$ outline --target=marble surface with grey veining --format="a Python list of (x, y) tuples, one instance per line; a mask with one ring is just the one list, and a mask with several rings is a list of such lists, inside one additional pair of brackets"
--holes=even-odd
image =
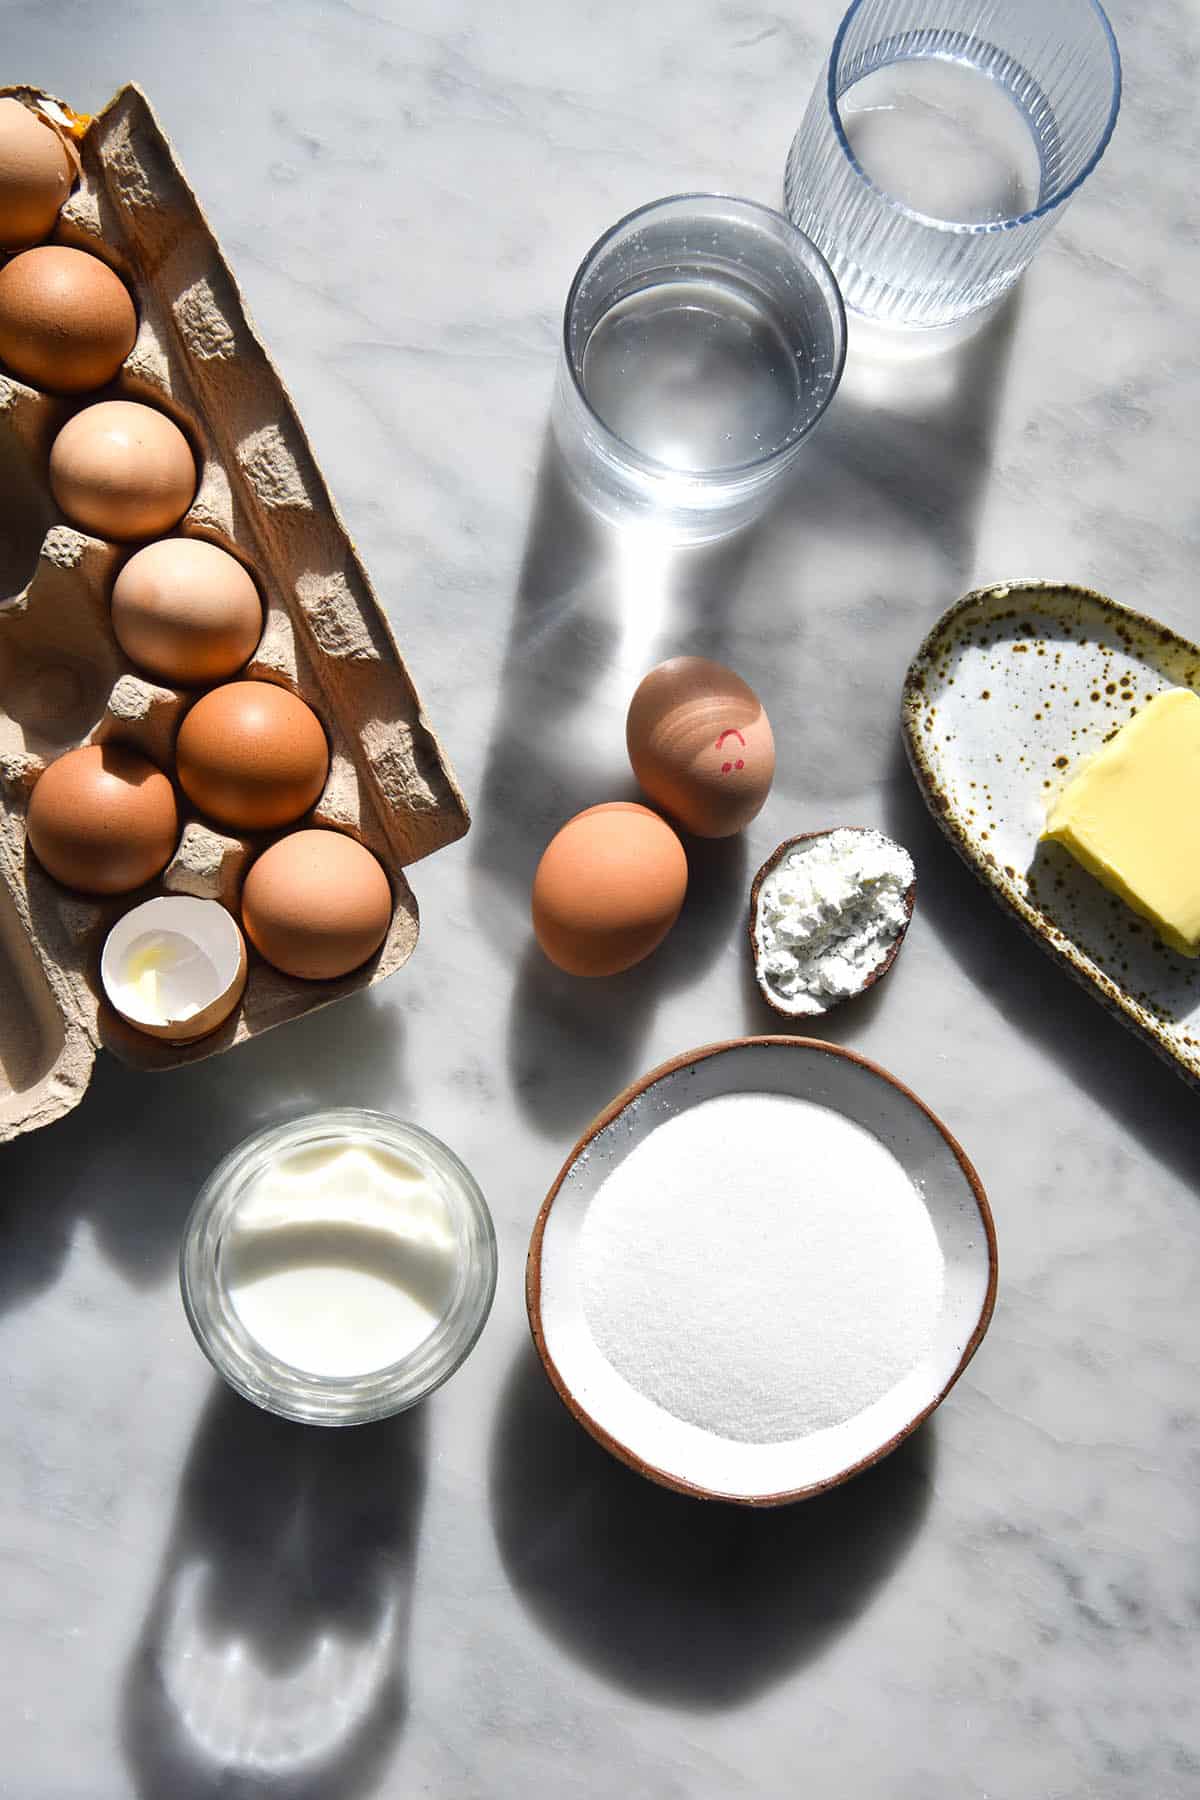
[[(612, 219), (658, 193), (715, 186), (778, 202), (785, 154), (839, 5), (428, 0), (170, 0), (4, 0), (4, 80), (32, 80), (91, 110), (128, 77), (148, 90), (248, 294), (476, 812), (471, 836), (412, 872), (424, 926), (415, 960), (392, 982), (196, 1067), (149, 1079), (105, 1059), (75, 1116), (0, 1153), (0, 1791), (6, 1800), (353, 1800), (357, 1796), (902, 1800), (1181, 1800), (1200, 1791), (1200, 1118), (1195, 1097), (995, 910), (928, 821), (897, 746), (898, 683), (917, 641), (948, 602), (977, 582), (1028, 575), (1077, 579), (1200, 635), (1194, 89), (1200, 22), (1188, 1), (1114, 7), (1127, 87), (1114, 145), (1003, 315), (959, 350), (899, 369), (853, 353), (841, 395), (775, 513), (753, 534), (701, 553), (647, 558), (579, 516), (543, 446), (561, 300), (579, 255)], [(932, 1423), (880, 1469), (820, 1501), (762, 1517), (687, 1502), (643, 1485), (575, 1431), (530, 1359), (521, 1266), (536, 1207), (575, 1135), (625, 1080), (689, 1045), (771, 1026), (746, 970), (741, 923), (750, 873), (782, 836), (837, 822), (881, 825), (913, 850), (921, 899), (906, 950), (889, 981), (827, 1030), (892, 1068), (942, 1114), (977, 1163), (995, 1209), (1003, 1269), (995, 1324), (970, 1371)], [(213, 1162), (256, 1125), (337, 1101), (410, 1115), (449, 1141), (479, 1175), (497, 1219), (503, 1269), (493, 1319), (465, 1370), (418, 1413), (356, 1434), (305, 1433), (259, 1415), (220, 1390), (182, 1320), (174, 1269), (181, 1219)], [(623, 708), (645, 666), (679, 649), (728, 659), (764, 694), (781, 752), (775, 791), (745, 840), (696, 852), (686, 915), (651, 964), (597, 987), (560, 977), (529, 947), (527, 889), (544, 838), (582, 804), (627, 793)]]

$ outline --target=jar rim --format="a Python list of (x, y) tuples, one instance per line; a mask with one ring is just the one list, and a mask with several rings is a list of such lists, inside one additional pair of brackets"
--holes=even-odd
[[(179, 1276), (183, 1308), (200, 1349), (226, 1382), (257, 1406), (299, 1422), (336, 1426), (370, 1422), (406, 1410), (440, 1386), (458, 1368), (474, 1346), (489, 1316), (497, 1281), (497, 1245), (491, 1213), (474, 1177), (453, 1151), (425, 1128), (377, 1111), (348, 1107), (328, 1109), (260, 1130), (239, 1143), (216, 1165), (197, 1195), (186, 1220), (180, 1249)], [(326, 1376), (302, 1369), (272, 1354), (244, 1325), (221, 1278), (222, 1237), (257, 1178), (280, 1154), (339, 1138), (377, 1144), (410, 1157), (436, 1182), (449, 1210), (458, 1242), (458, 1270), (454, 1294), (437, 1325), (408, 1355), (391, 1364), (354, 1376)]]

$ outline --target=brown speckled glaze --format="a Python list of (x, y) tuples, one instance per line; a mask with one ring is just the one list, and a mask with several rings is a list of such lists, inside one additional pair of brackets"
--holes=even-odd
[(868, 974), (855, 994), (831, 1002), (820, 1010), (798, 1011), (784, 1005), (772, 994), (760, 968), (757, 939), (758, 902), (763, 882), (795, 845), (830, 835), (835, 830), (867, 831), (873, 827), (841, 826), (797, 835), (783, 841), (758, 870), (751, 885), (748, 927), (751, 957), (757, 985), (765, 1003), (781, 1016), (793, 1020), (823, 1016), (834, 1007), (869, 991), (889, 972), (899, 954), (912, 919), (916, 892), (915, 875), (905, 894), (905, 922), (885, 956)]
[[(996, 1236), (988, 1200), (978, 1176), (964, 1151), (940, 1119), (906, 1086), (879, 1065), (853, 1051), (822, 1040), (790, 1036), (766, 1035), (724, 1041), (698, 1048), (667, 1061), (617, 1095), (587, 1128), (568, 1156), (540, 1208), (533, 1230), (526, 1264), (526, 1304), (533, 1341), (550, 1382), (571, 1415), (600, 1445), (638, 1474), (666, 1488), (695, 1498), (760, 1508), (774, 1507), (809, 1498), (836, 1487), (887, 1457), (940, 1405), (967, 1367), (987, 1331), (995, 1305), (998, 1271)], [(988, 1282), (978, 1320), (950, 1377), (938, 1393), (888, 1441), (829, 1479), (792, 1490), (751, 1496), (722, 1493), (689, 1482), (646, 1461), (605, 1430), (581, 1405), (565, 1382), (547, 1346), (542, 1316), (541, 1265), (543, 1240), (550, 1212), (571, 1171), (597, 1138), (629, 1106), (667, 1078), (727, 1052), (779, 1045), (791, 1051), (846, 1059), (891, 1086), (915, 1106), (937, 1130), (957, 1161), (977, 1208), (987, 1246)]]
[(903, 739), (917, 782), (939, 826), (992, 894), (1046, 950), (1189, 1081), (1200, 1086), (1200, 963), (1163, 946), (1149, 926), (1078, 865), (1060, 845), (1038, 842), (1048, 806), (1089, 757), (1152, 697), (1172, 687), (1200, 688), (1200, 648), (1156, 621), (1091, 590), (1066, 584), (1017, 581), (971, 592), (946, 613), (926, 638), (906, 674), (902, 704)]

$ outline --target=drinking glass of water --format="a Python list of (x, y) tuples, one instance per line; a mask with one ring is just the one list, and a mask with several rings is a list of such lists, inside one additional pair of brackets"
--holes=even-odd
[(658, 200), (626, 216), (592, 247), (575, 276), (565, 307), (562, 345), (552, 418), (555, 436), (568, 471), (593, 510), (623, 523), (646, 522), (671, 542), (698, 542), (722, 536), (753, 518), (792, 463), (838, 388), (846, 350), (845, 315), (836, 283), (821, 253), (784, 216), (755, 202), (699, 193)]
[(948, 325), (999, 299), (1017, 279), (1107, 147), (1119, 110), (1121, 79), (1118, 49), (1108, 19), (1096, 0), (855, 0), (844, 17), (788, 158), (785, 183), (787, 214), (820, 247), (834, 269), (848, 307), (883, 323), (922, 328)]

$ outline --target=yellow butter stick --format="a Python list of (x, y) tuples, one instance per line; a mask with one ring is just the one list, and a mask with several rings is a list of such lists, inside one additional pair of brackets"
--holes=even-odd
[(1157, 695), (1074, 777), (1051, 808), (1042, 838), (1061, 842), (1083, 867), (1155, 927), (1166, 944), (1192, 958), (1200, 954), (1200, 696), (1185, 688)]

